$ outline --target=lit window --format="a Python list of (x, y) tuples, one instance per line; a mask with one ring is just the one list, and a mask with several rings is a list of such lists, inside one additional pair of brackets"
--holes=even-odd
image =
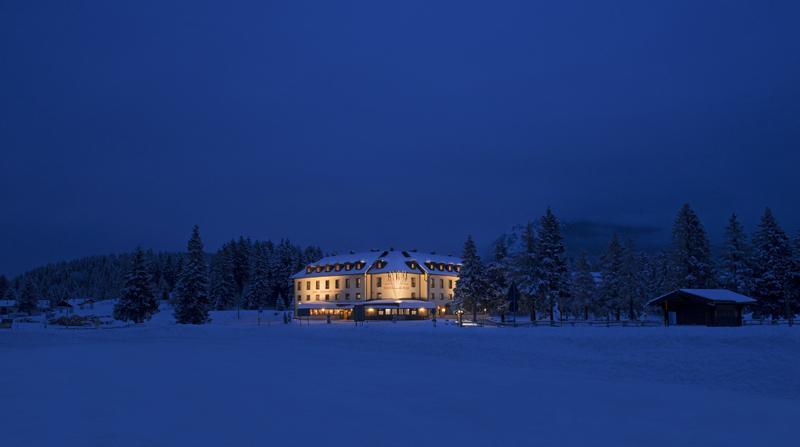
[(361, 299), (361, 293), (356, 293), (356, 299), (359, 300)]
[(432, 278), (430, 280), (430, 286), (431, 288), (435, 288), (435, 280), (436, 279)]
[(412, 276), (411, 281), (411, 287), (416, 287), (416, 278), (413, 278)]
[(361, 286), (361, 278), (356, 278), (356, 280), (355, 284), (356, 288), (360, 288)]
[(315, 295), (315, 300), (318, 301), (320, 301), (320, 295), (318, 294)]
[(382, 287), (382, 279), (383, 278), (379, 277), (377, 279), (376, 287)]
[(339, 300), (339, 294), (335, 294), (334, 297), (335, 300)]
[(306, 295), (306, 301), (310, 301), (310, 295)]
[(377, 298), (380, 299), (381, 299), (382, 295), (379, 291), (377, 294)]

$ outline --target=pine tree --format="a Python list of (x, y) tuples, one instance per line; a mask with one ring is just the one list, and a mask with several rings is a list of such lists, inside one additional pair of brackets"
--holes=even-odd
[(576, 262), (575, 269), (575, 276), (572, 282), (572, 307), (574, 315), (582, 315), (584, 320), (588, 320), (590, 309), (596, 301), (597, 289), (588, 259), (587, 254), (583, 251)]
[(488, 283), (487, 299), (489, 308), (501, 315), (505, 313), (508, 307), (508, 303), (506, 299), (508, 284), (508, 264), (509, 260), (507, 243), (504, 238), (499, 238), (494, 245), (494, 253), (493, 260), (486, 266), (486, 275)]
[(37, 295), (33, 284), (30, 279), (26, 279), (21, 292), (19, 295), (17, 303), (17, 307), (20, 312), (31, 314), (37, 310)]
[(714, 276), (710, 253), (709, 242), (704, 229), (698, 217), (688, 204), (684, 204), (674, 222), (672, 240), (672, 266), (675, 288), (708, 288), (714, 286)]
[(178, 281), (174, 314), (177, 322), (181, 324), (203, 324), (209, 321), (209, 304), (207, 270), (205, 262), (202, 243), (199, 232), (199, 228), (196, 224), (193, 228), (192, 235), (188, 243), (188, 251), (185, 262)]
[(138, 324), (150, 319), (158, 310), (159, 306), (151, 286), (151, 277), (146, 264), (144, 252), (138, 247), (133, 258), (132, 263), (125, 286), (121, 297), (114, 307), (113, 312), (114, 319), (125, 321), (132, 321)]
[(516, 285), (516, 282), (512, 280), (509, 286), (506, 294), (507, 310), (512, 313), (513, 313), (515, 317), (520, 310), (520, 293)]
[(771, 315), (774, 320), (783, 314), (787, 316), (791, 313), (796, 311), (790, 303), (791, 299), (790, 280), (792, 265), (792, 255), (788, 237), (778, 224), (769, 208), (765, 211), (753, 240), (755, 252), (754, 291), (755, 298), (759, 300), (758, 307), (762, 315)]
[(230, 309), (234, 306), (236, 299), (236, 287), (231, 260), (231, 256), (227, 247), (224, 246), (216, 255), (212, 263), (210, 295), (210, 299), (215, 309), (220, 310)]
[(477, 315), (478, 309), (482, 303), (486, 298), (488, 290), (488, 282), (485, 275), (485, 271), (479, 256), (474, 242), (471, 235), (465, 240), (461, 269), (454, 293), (454, 302), (456, 306), (462, 309), (471, 310), (473, 315), (473, 321), (477, 321)]
[(539, 299), (539, 286), (537, 274), (538, 268), (537, 251), (537, 238), (533, 223), (529, 221), (524, 228), (522, 235), (522, 245), (521, 249), (514, 257), (513, 265), (510, 272), (512, 277), (516, 283), (521, 294), (520, 307), (519, 311), (529, 310), (531, 322), (537, 319), (537, 310), (540, 306)]
[(751, 295), (753, 287), (753, 275), (752, 262), (751, 258), (752, 254), (743, 228), (739, 222), (736, 214), (732, 214), (725, 230), (724, 246), (722, 251), (719, 269), (720, 285), (725, 288), (746, 295)]
[(602, 259), (601, 274), (601, 283), (599, 289), (599, 298), (596, 302), (596, 307), (597, 315), (605, 315), (608, 317), (612, 312), (615, 316), (615, 319), (620, 320), (621, 310), (625, 303), (624, 294), (624, 250), (615, 233)]
[(554, 307), (562, 302), (569, 295), (569, 289), (567, 265), (564, 256), (565, 249), (560, 230), (560, 224), (549, 207), (540, 221), (540, 227), (536, 247), (536, 273), (537, 293), (544, 305), (548, 308), (550, 321), (554, 320)]
[(635, 249), (633, 241), (629, 237), (623, 249), (623, 265), (621, 287), (621, 297), (627, 312), (627, 316), (629, 320), (637, 320), (641, 309), (644, 304), (644, 294), (641, 282), (642, 269), (641, 260)]
[(269, 300), (272, 292), (268, 275), (268, 264), (266, 247), (259, 244), (254, 248), (253, 255), (253, 266), (251, 274), (251, 280), (246, 292), (245, 303), (245, 307), (252, 309), (265, 307)]

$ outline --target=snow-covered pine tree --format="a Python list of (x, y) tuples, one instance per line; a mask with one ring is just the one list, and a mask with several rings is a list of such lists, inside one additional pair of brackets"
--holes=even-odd
[(623, 265), (621, 287), (622, 285), (621, 296), (629, 320), (634, 320), (638, 319), (639, 313), (644, 303), (643, 296), (644, 295), (641, 280), (642, 270), (641, 259), (636, 250), (632, 239), (628, 238), (623, 249)]
[(572, 295), (573, 311), (575, 315), (580, 315), (584, 320), (588, 320), (590, 310), (593, 306), (597, 297), (597, 289), (586, 252), (582, 252), (578, 258), (575, 265), (575, 272), (572, 284)]
[(510, 273), (516, 284), (521, 295), (518, 312), (529, 311), (531, 321), (537, 320), (537, 309), (541, 307), (541, 303), (539, 302), (537, 268), (538, 270), (537, 257), (537, 238), (533, 223), (530, 222), (525, 225), (521, 236), (522, 244), (520, 251), (514, 255)]
[(138, 324), (150, 319), (158, 310), (159, 306), (151, 286), (151, 277), (145, 260), (145, 256), (141, 248), (137, 248), (132, 259), (130, 268), (125, 285), (120, 298), (115, 305), (113, 311), (113, 315), (115, 319), (123, 321), (132, 321)]
[(471, 311), (473, 316), (473, 321), (477, 321), (477, 313), (480, 306), (486, 298), (488, 291), (488, 282), (486, 276), (486, 272), (478, 254), (476, 246), (471, 236), (465, 240), (461, 269), (454, 293), (454, 302), (457, 308)]
[(17, 307), (20, 312), (31, 314), (37, 310), (37, 295), (33, 283), (29, 277), (24, 282), (22, 290), (18, 297), (17, 303)]
[(684, 204), (678, 214), (674, 223), (672, 235), (672, 264), (673, 276), (676, 288), (708, 288), (714, 286), (714, 275), (709, 243), (706, 233), (698, 217), (688, 204)]
[(786, 234), (778, 224), (769, 208), (767, 207), (753, 239), (754, 252), (754, 297), (758, 299), (758, 308), (762, 315), (769, 315), (776, 319), (783, 315), (796, 311), (790, 303), (792, 293), (790, 289), (790, 275), (792, 268), (792, 254), (789, 240)]
[(209, 313), (210, 303), (209, 299), (207, 269), (205, 261), (202, 242), (199, 232), (199, 227), (195, 225), (192, 231), (192, 235), (188, 243), (188, 252), (177, 283), (174, 314), (178, 324), (203, 324), (209, 321)]
[(724, 243), (719, 264), (719, 282), (722, 287), (746, 295), (751, 295), (753, 287), (752, 253), (743, 228), (739, 222), (736, 214), (732, 214), (725, 230)]
[(495, 240), (493, 259), (486, 265), (486, 275), (488, 283), (488, 289), (487, 294), (488, 306), (492, 311), (502, 315), (508, 310), (508, 303), (506, 299), (508, 284), (508, 262), (509, 260), (508, 249), (504, 236)]
[(252, 267), (250, 283), (246, 290), (245, 303), (245, 307), (251, 309), (262, 308), (266, 306), (270, 299), (272, 291), (268, 275), (269, 275), (268, 255), (267, 248), (261, 244), (257, 244), (254, 248), (252, 255)]
[(224, 245), (213, 258), (210, 279), (211, 284), (210, 291), (210, 298), (214, 308), (218, 310), (224, 310), (233, 308), (236, 298), (236, 285), (233, 273), (230, 250)]
[(625, 303), (623, 292), (624, 286), (624, 249), (619, 240), (618, 236), (614, 234), (608, 247), (602, 258), (601, 271), (601, 282), (598, 292), (598, 298), (596, 308), (597, 316), (605, 315), (607, 318), (612, 312), (616, 319), (620, 319), (621, 310)]
[(548, 310), (550, 321), (554, 320), (554, 307), (561, 304), (562, 300), (568, 296), (569, 292), (568, 272), (566, 261), (564, 257), (565, 248), (561, 234), (560, 225), (556, 217), (549, 207), (540, 220), (540, 228), (536, 245), (536, 277), (538, 285), (538, 295)]

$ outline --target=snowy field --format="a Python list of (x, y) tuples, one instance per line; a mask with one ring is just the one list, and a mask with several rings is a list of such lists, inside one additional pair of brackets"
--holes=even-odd
[(800, 442), (800, 327), (686, 328), (461, 328), (426, 322), (373, 322), (358, 328), (351, 323), (287, 325), (277, 322), (257, 326), (253, 312), (236, 321), (231, 312), (215, 313), (213, 324), (201, 327), (176, 326), (165, 311), (142, 327), (70, 330), (31, 324), (0, 332), (0, 446), (341, 445), (345, 446), (456, 445), (484, 446), (549, 445), (679, 446), (796, 445)]

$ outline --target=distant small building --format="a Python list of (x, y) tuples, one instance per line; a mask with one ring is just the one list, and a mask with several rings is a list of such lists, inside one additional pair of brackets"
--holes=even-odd
[(13, 313), (17, 311), (17, 305), (15, 300), (0, 300), (0, 315), (5, 315)]
[(648, 301), (647, 306), (659, 306), (663, 310), (665, 326), (674, 325), (738, 326), (742, 325), (743, 308), (747, 305), (755, 303), (755, 299), (748, 297), (726, 289), (679, 289)]

